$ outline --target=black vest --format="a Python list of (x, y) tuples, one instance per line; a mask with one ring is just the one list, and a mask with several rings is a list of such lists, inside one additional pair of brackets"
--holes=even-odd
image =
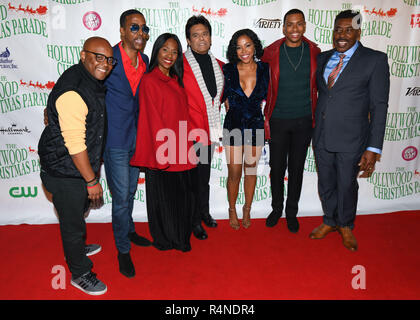
[(56, 177), (82, 177), (75, 165), (65, 145), (58, 119), (58, 115), (56, 107), (56, 100), (64, 93), (70, 91), (75, 91), (80, 95), (86, 104), (88, 109), (88, 113), (86, 117), (86, 131), (85, 142), (87, 149), (90, 163), (94, 172), (97, 173), (99, 170), (104, 145), (106, 129), (106, 120), (105, 97), (106, 88), (101, 81), (94, 78), (85, 68), (81, 62), (73, 66), (66, 70), (58, 80), (50, 94), (47, 103), (48, 123), (41, 136), (38, 146), (38, 152), (40, 159), (41, 168), (49, 174)]

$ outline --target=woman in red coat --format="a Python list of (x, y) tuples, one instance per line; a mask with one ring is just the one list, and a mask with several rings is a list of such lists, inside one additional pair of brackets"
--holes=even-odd
[(188, 139), (189, 129), (189, 116), (187, 99), (183, 83), (183, 66), (182, 47), (177, 35), (166, 33), (161, 35), (156, 39), (152, 52), (149, 72), (142, 78), (139, 95), (140, 107), (135, 154), (131, 160), (130, 165), (145, 168), (147, 213), (150, 232), (154, 240), (153, 245), (160, 250), (177, 249), (185, 252), (191, 250), (190, 239), (192, 230), (191, 223), (192, 215), (196, 207), (196, 197), (195, 193), (197, 180), (196, 165), (197, 160), (192, 141)]

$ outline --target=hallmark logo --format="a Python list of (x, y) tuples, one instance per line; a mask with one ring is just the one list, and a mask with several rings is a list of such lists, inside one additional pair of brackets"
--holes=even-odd
[(253, 26), (256, 28), (281, 28), (282, 20), (280, 19), (271, 19), (261, 18), (254, 22)]
[(406, 96), (420, 96), (420, 87), (408, 87), (407, 89)]
[(31, 132), (26, 125), (24, 129), (17, 128), (17, 124), (12, 124), (10, 127), (6, 128), (2, 127), (1, 126), (0, 131), (3, 135), (6, 133), (9, 135), (13, 135), (26, 133), (30, 133)]
[(13, 64), (13, 60), (9, 59), (10, 55), (10, 52), (7, 46), (6, 49), (2, 52), (0, 52), (0, 68), (17, 69), (18, 67), (17, 65)]
[(14, 187), (10, 188), (9, 193), (10, 196), (14, 198), (18, 198), (25, 197), (25, 198), (32, 197), (36, 197), (38, 193), (38, 190), (36, 186), (32, 188), (34, 189), (33, 193), (31, 187), (27, 187), (25, 191), (25, 187)]

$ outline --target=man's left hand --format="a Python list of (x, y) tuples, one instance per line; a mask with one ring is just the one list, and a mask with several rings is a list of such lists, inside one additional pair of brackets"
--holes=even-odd
[(362, 173), (358, 176), (361, 178), (367, 178), (371, 176), (375, 169), (375, 164), (377, 160), (378, 162), (380, 158), (380, 154), (367, 150), (363, 153), (363, 154), (360, 161), (358, 165), (359, 165), (360, 169), (358, 170)]

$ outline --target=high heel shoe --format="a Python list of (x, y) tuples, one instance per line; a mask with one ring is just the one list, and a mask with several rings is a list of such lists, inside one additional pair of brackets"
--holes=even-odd
[(251, 226), (251, 222), (250, 217), (251, 206), (247, 206), (245, 204), (242, 208), (243, 215), (243, 219), (242, 223), (243, 227), (247, 229), (248, 228)]
[(236, 208), (229, 208), (229, 223), (231, 227), (235, 230), (239, 230), (240, 226), (239, 222), (237, 217)]

